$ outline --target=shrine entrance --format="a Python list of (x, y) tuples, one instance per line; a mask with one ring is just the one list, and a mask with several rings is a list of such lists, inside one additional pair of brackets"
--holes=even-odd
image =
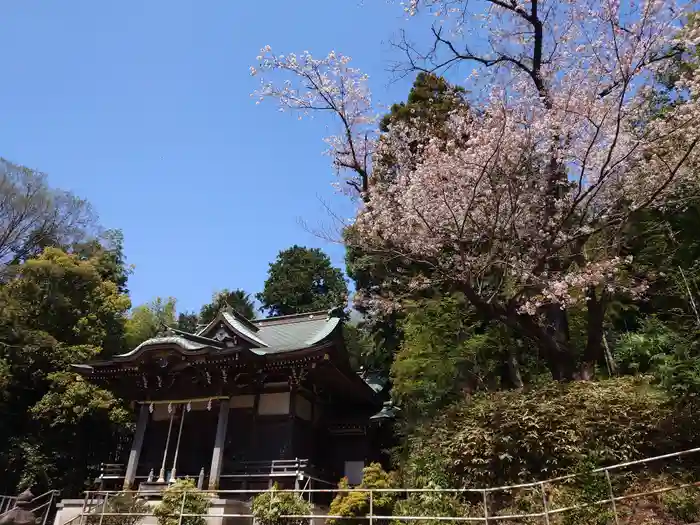
[(144, 433), (144, 441), (139, 463), (137, 478), (151, 482), (171, 482), (178, 478), (187, 477), (197, 479), (203, 475), (208, 477), (210, 469), (215, 440), (220, 401), (216, 400), (195, 400), (184, 402), (157, 402), (148, 405), (149, 416)]

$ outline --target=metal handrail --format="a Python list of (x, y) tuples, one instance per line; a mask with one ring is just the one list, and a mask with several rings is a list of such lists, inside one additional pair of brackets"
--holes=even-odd
[[(302, 497), (307, 494), (316, 493), (338, 493), (359, 492), (369, 494), (369, 514), (363, 518), (368, 519), (370, 524), (375, 520), (419, 521), (419, 520), (490, 523), (494, 524), (510, 520), (529, 518), (543, 518), (546, 525), (550, 523), (550, 518), (567, 512), (609, 504), (614, 515), (615, 523), (619, 523), (616, 503), (692, 487), (700, 487), (700, 481), (675, 485), (647, 491), (616, 496), (609, 475), (611, 471), (661, 460), (681, 457), (687, 455), (700, 452), (699, 447), (678, 452), (613, 465), (573, 474), (551, 478), (547, 480), (499, 487), (442, 489), (438, 488), (395, 488), (377, 489), (367, 488), (319, 489), (307, 487), (300, 489), (279, 489), (278, 492), (295, 493)], [(468, 516), (390, 516), (374, 514), (373, 501), (376, 494), (388, 493), (480, 493), (483, 498), (484, 517)], [(549, 508), (546, 485), (592, 474), (593, 473), (604, 473), (609, 488), (609, 497), (595, 501), (555, 508)], [(488, 495), (498, 491), (507, 491), (518, 488), (537, 488), (541, 492), (543, 511), (525, 514), (497, 515), (489, 515)], [(281, 518), (296, 519), (359, 519), (355, 517), (332, 515), (312, 514), (310, 515), (282, 515)], [(252, 495), (267, 492), (263, 490), (241, 490), (196, 491), (200, 493), (215, 495), (221, 497), (227, 494), (245, 494)], [(183, 491), (183, 505), (178, 516), (181, 524), (183, 517), (205, 517), (209, 514), (184, 513), (184, 504), (187, 491)], [(253, 514), (218, 513), (216, 518), (254, 518)], [(102, 516), (152, 516), (152, 513), (110, 513), (103, 510)], [(87, 491), (86, 501), (90, 494), (129, 493), (138, 493), (138, 491)]]
[[(41, 509), (46, 508), (43, 514), (42, 525), (46, 525), (46, 522), (49, 515), (51, 506), (54, 502), (54, 498), (60, 493), (55, 490), (50, 490), (35, 497), (27, 503), (29, 505), (33, 505), (38, 501), (49, 496), (48, 501), (30, 509), (30, 512), (35, 513)], [(6, 510), (0, 513), (0, 517), (6, 515), (17, 507), (18, 496), (2, 496), (2, 498), (6, 498), (14, 503), (12, 507), (8, 506)]]

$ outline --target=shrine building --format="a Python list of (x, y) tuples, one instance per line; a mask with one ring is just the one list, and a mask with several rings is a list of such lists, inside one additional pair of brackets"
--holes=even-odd
[(381, 387), (352, 371), (343, 340), (342, 311), (320, 312), (250, 320), (227, 308), (194, 335), (173, 329), (144, 342), (129, 352), (106, 360), (76, 365), (72, 369), (91, 382), (132, 403), (138, 414), (133, 441), (125, 447), (121, 462), (104, 464), (99, 480), (102, 489), (157, 489), (185, 476), (194, 479), (201, 488), (212, 490), (243, 489), (266, 489), (275, 481), (282, 488), (333, 488), (344, 475), (353, 483), (359, 483), (364, 465), (378, 458), (380, 429), (388, 411), (382, 404)]

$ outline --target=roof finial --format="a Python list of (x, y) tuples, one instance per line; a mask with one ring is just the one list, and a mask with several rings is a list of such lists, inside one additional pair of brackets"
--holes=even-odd
[(348, 317), (343, 306), (337, 306), (330, 309), (329, 309), (327, 314), (328, 318), (332, 318), (336, 317), (344, 320)]

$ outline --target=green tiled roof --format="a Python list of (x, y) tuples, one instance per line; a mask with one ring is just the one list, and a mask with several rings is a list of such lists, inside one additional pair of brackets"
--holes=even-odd
[(340, 318), (334, 317), (328, 318), (325, 313), (319, 314), (318, 313), (295, 319), (293, 322), (283, 323), (271, 321), (267, 325), (264, 321), (260, 321), (259, 328), (258, 337), (266, 343), (267, 348), (255, 349), (260, 353), (274, 353), (309, 347), (320, 342), (330, 335), (340, 322)]
[(254, 333), (242, 322), (238, 320), (235, 316), (228, 312), (222, 312), (222, 314), (227, 323), (236, 331), (245, 338), (249, 340), (253, 343), (265, 347), (269, 346), (265, 341), (261, 339)]
[(169, 344), (175, 344), (188, 351), (195, 351), (213, 347), (220, 348), (225, 346), (223, 342), (211, 339), (213, 333), (218, 330), (222, 323), (230, 330), (253, 345), (250, 350), (259, 355), (282, 353), (314, 346), (329, 337), (340, 323), (339, 317), (329, 317), (326, 312), (318, 312), (248, 321), (229, 311), (221, 311), (214, 320), (196, 334), (189, 334), (173, 329), (170, 334), (149, 339), (131, 351), (116, 357), (130, 357), (146, 346)]

